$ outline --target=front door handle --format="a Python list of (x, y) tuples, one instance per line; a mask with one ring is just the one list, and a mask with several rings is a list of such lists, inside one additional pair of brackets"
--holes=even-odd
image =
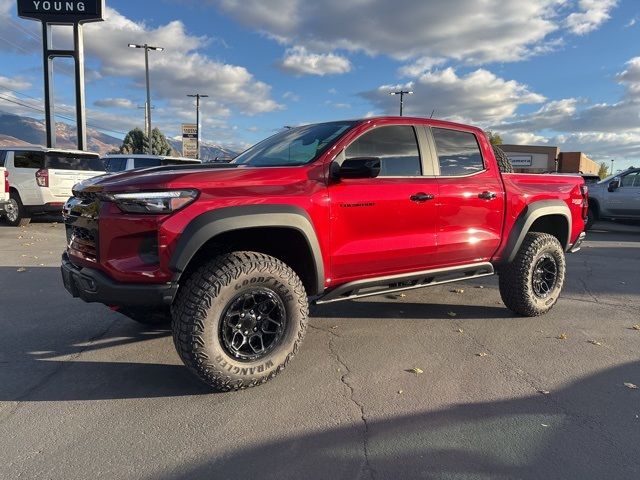
[(421, 203), (430, 200), (434, 199), (436, 197), (432, 194), (428, 194), (423, 192), (420, 192), (410, 196), (410, 200), (414, 202)]
[(491, 200), (496, 198), (497, 196), (498, 195), (494, 192), (489, 191), (485, 191), (479, 194), (478, 193), (478, 198), (487, 200)]

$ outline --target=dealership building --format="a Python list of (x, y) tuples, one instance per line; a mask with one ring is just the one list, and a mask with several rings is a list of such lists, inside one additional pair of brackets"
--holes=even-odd
[(573, 173), (598, 174), (599, 164), (592, 160), (581, 152), (560, 152), (560, 147), (524, 145), (516, 145), (504, 144), (500, 146), (510, 160), (515, 172), (520, 173), (546, 173), (550, 172)]

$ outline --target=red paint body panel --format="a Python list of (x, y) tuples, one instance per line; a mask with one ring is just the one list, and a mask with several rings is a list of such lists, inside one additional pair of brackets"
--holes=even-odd
[[(500, 174), (491, 148), (482, 130), (472, 127), (434, 120), (405, 117), (385, 117), (361, 121), (311, 164), (297, 167), (251, 167), (158, 171), (131, 171), (102, 178), (91, 185), (92, 190), (106, 193), (165, 190), (187, 188), (199, 190), (198, 198), (185, 208), (170, 215), (136, 215), (122, 213), (114, 203), (101, 203), (99, 219), (99, 262), (93, 263), (68, 253), (76, 264), (100, 270), (116, 281), (132, 283), (163, 283), (171, 280), (175, 274), (168, 267), (178, 241), (189, 224), (201, 214), (230, 206), (259, 205), (291, 205), (304, 210), (310, 218), (320, 246), (325, 275), (325, 287), (333, 287), (352, 280), (490, 260), (495, 262), (501, 259), (507, 238), (516, 220), (528, 205), (537, 200), (561, 199), (568, 205), (572, 215), (571, 242), (575, 241), (584, 228), (582, 216), (581, 178), (549, 175)], [(422, 177), (358, 179), (331, 182), (328, 173), (330, 162), (354, 139), (375, 126), (399, 124), (435, 126), (472, 132), (477, 136), (485, 162), (485, 171), (464, 177)], [(157, 264), (146, 264), (139, 252), (142, 242), (157, 242)], [(419, 192), (433, 194), (436, 199), (423, 203), (412, 202), (408, 197)], [(489, 201), (477, 196), (486, 191), (494, 192), (497, 196)]]

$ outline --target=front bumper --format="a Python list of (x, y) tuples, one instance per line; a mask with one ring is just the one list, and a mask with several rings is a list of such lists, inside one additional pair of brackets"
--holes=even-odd
[(78, 267), (70, 262), (68, 255), (65, 252), (62, 256), (61, 272), (64, 285), (67, 291), (74, 297), (80, 298), (86, 302), (96, 302), (111, 306), (168, 306), (172, 303), (178, 288), (177, 282), (172, 282), (161, 284), (143, 284), (121, 283), (114, 281), (98, 270), (85, 267)]
[(586, 237), (586, 233), (582, 232), (579, 236), (575, 243), (569, 247), (569, 252), (574, 253), (580, 250), (581, 246), (581, 245)]

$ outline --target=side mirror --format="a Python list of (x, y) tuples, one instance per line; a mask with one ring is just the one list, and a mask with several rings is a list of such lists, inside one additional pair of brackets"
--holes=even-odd
[(608, 190), (609, 192), (613, 192), (614, 191), (620, 187), (620, 178), (616, 177), (610, 181), (608, 185)]
[(355, 157), (344, 160), (342, 164), (340, 165), (335, 162), (331, 165), (331, 174), (334, 179), (348, 178), (351, 179), (374, 178), (378, 176), (380, 172), (381, 166), (380, 158), (376, 157)]

